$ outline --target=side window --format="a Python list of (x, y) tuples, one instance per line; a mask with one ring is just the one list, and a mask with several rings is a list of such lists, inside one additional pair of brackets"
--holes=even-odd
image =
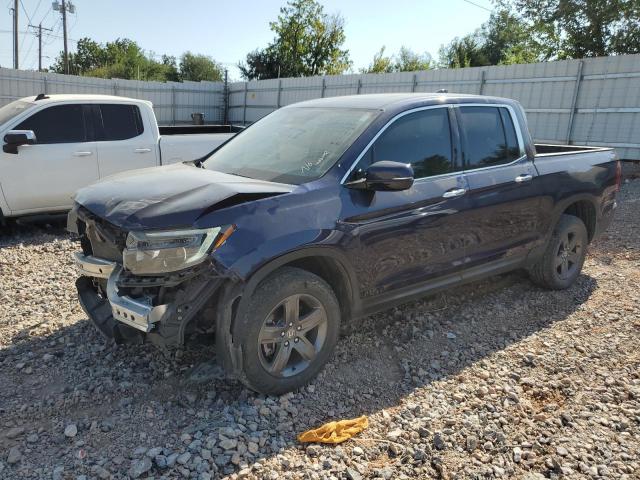
[(422, 178), (456, 171), (453, 159), (450, 122), (447, 108), (436, 108), (417, 112), (406, 115), (397, 120), (386, 129), (362, 158), (358, 167), (360, 174), (372, 163), (384, 160), (389, 160), (411, 164), (414, 170), (415, 178)]
[(520, 152), (512, 119), (507, 109), (498, 107), (468, 106), (470, 107), (459, 107), (459, 115), (461, 126), (461, 133), (463, 144), (463, 151), (466, 169), (472, 169), (509, 163), (519, 158)]
[(68, 104), (49, 107), (36, 113), (19, 124), (14, 128), (20, 130), (30, 130), (34, 131), (38, 144), (73, 143), (84, 142), (87, 140), (83, 110), (83, 106), (79, 104)]
[(100, 115), (102, 119), (102, 133), (98, 133), (98, 140), (115, 141), (133, 138), (143, 133), (144, 129), (139, 108), (135, 105), (117, 104), (100, 104), (99, 109)]

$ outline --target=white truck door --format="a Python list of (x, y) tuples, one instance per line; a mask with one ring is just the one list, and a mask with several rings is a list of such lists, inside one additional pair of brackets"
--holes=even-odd
[(86, 120), (89, 110), (81, 104), (51, 105), (38, 111), (11, 129), (20, 130), (33, 130), (38, 144), (19, 146), (17, 155), (0, 151), (0, 166), (2, 189), (12, 215), (46, 211), (71, 209), (73, 196), (78, 189), (98, 180), (98, 171), (96, 145), (87, 134)]
[(141, 168), (156, 166), (157, 142), (152, 128), (146, 128), (138, 105), (122, 103), (101, 103), (93, 105), (95, 131), (97, 143), (99, 169), (101, 178), (123, 171)]

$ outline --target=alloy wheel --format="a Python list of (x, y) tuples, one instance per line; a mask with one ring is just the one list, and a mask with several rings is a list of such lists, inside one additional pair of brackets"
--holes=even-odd
[(575, 271), (579, 266), (582, 253), (582, 245), (578, 235), (574, 232), (568, 231), (561, 238), (557, 253), (555, 260), (554, 267), (558, 277), (564, 280), (572, 276)]
[(307, 368), (314, 360), (322, 348), (326, 340), (328, 323), (326, 311), (318, 299), (308, 294), (295, 294), (285, 298), (270, 312), (264, 320), (258, 337), (260, 361), (265, 369), (272, 375), (278, 377), (288, 377), (298, 374)]

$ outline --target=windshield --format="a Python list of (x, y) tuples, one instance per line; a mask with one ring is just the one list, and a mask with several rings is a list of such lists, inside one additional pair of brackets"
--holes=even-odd
[(6, 105), (0, 108), (0, 125), (1, 125), (9, 121), (33, 105), (33, 103), (19, 100), (17, 100)]
[(204, 164), (205, 168), (226, 173), (263, 180), (293, 184), (300, 184), (314, 180), (324, 175), (371, 122), (379, 112), (374, 110), (331, 108), (291, 107), (278, 110), (265, 117), (232, 140), (209, 157)]

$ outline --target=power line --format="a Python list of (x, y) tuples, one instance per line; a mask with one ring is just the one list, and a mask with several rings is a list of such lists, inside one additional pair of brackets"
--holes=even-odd
[(489, 12), (493, 13), (493, 10), (490, 9), (482, 5), (476, 3), (470, 0), (462, 0), (465, 2), (472, 5), (482, 9)]

